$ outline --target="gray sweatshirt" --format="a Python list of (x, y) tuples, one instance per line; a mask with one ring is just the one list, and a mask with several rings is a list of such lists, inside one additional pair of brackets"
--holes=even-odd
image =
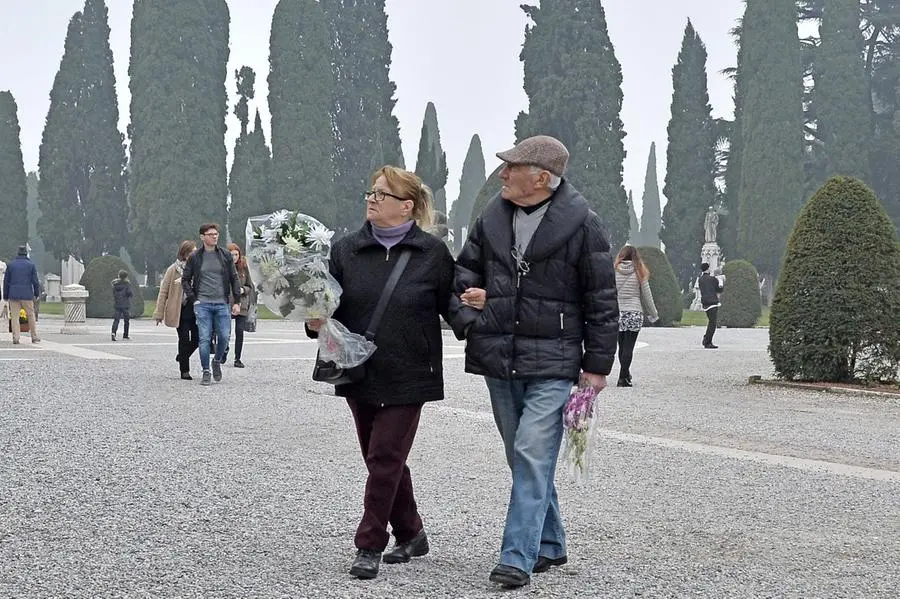
[(632, 311), (644, 313), (652, 323), (659, 318), (652, 296), (648, 280), (640, 281), (635, 271), (632, 261), (622, 261), (618, 266), (615, 273), (619, 308), (620, 312)]

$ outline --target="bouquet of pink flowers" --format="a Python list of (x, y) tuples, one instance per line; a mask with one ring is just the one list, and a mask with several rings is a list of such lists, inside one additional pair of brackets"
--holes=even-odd
[(595, 410), (595, 404), (598, 393), (597, 389), (590, 385), (580, 384), (572, 390), (564, 408), (563, 417), (565, 446), (563, 456), (569, 471), (577, 482), (587, 482), (590, 450), (590, 446), (592, 438)]

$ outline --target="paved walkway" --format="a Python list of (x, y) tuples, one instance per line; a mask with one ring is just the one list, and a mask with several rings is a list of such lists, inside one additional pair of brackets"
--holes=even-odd
[(605, 390), (588, 485), (576, 486), (560, 468), (559, 488), (568, 534), (570, 564), (535, 578), (525, 590), (502, 593), (486, 580), (497, 554), (510, 483), (482, 380), (463, 373), (462, 345), (446, 337), (446, 401), (427, 405), (411, 460), (420, 507), (431, 541), (432, 553), (407, 565), (385, 565), (375, 581), (357, 581), (347, 575), (365, 475), (346, 406), (309, 377), (315, 349), (295, 324), (260, 321), (260, 332), (247, 336), (244, 371), (225, 367), (223, 382), (208, 388), (178, 379), (174, 331), (134, 320), (131, 342), (109, 342), (108, 321), (93, 321), (90, 336), (55, 335), (62, 321), (46, 318), (41, 321), (43, 344), (13, 346), (7, 333), (0, 340), (0, 597), (495, 597), (900, 597), (900, 400), (745, 385), (750, 374), (770, 375), (766, 330), (720, 330), (717, 351), (701, 349), (701, 328), (644, 330), (633, 368), (635, 388)]

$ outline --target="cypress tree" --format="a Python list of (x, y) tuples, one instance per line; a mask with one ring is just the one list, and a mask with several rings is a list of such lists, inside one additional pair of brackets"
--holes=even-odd
[(269, 213), (277, 209), (273, 204), (270, 192), (270, 179), (271, 159), (258, 111), (257, 111), (253, 131), (247, 132), (237, 139), (235, 146), (234, 157), (229, 182), (231, 201), (229, 212), (232, 236), (246, 250), (247, 242), (245, 235), (246, 221), (250, 217)]
[(516, 122), (516, 133), (519, 140), (537, 134), (551, 135), (563, 142), (571, 153), (566, 175), (605, 222), (613, 247), (622, 245), (628, 237), (629, 229), (627, 199), (623, 184), (624, 132), (620, 114), (623, 100), (621, 67), (609, 37), (603, 6), (596, 0), (557, 0), (543, 3), (540, 7), (522, 6), (532, 23), (527, 27), (521, 57), (524, 64), (524, 88), (529, 100), (529, 112), (520, 114)]
[(26, 175), (27, 202), (28, 242), (31, 249), (30, 255), (33, 261), (37, 266), (39, 273), (51, 273), (59, 270), (59, 263), (46, 250), (38, 231), (38, 224), (41, 214), (39, 206), (39, 181), (38, 174), (34, 171), (30, 171)]
[(448, 170), (446, 162), (446, 154), (442, 149), (436, 109), (432, 102), (428, 102), (423, 121), (415, 172), (432, 191), (435, 199), (435, 210), (446, 213), (446, 195), (444, 191), (448, 175)]
[(677, 61), (672, 70), (673, 90), (671, 117), (668, 126), (667, 169), (664, 191), (667, 201), (663, 212), (661, 237), (681, 288), (688, 288), (697, 268), (704, 239), (704, 214), (716, 199), (715, 177), (716, 165), (715, 149), (716, 137), (709, 99), (706, 68), (707, 54), (705, 45), (688, 20)]
[(740, 256), (752, 262), (761, 272), (771, 276), (777, 275), (787, 239), (803, 201), (803, 161), (801, 60), (794, 0), (747, 0), (741, 40), (742, 60), (740, 67), (742, 98), (741, 130), (742, 142), (738, 245)]
[(334, 159), (334, 195), (337, 204), (336, 227), (350, 231), (358, 228), (364, 216), (363, 192), (370, 187), (370, 177), (374, 170), (386, 164), (404, 167), (398, 121), (393, 114), (395, 86), (389, 75), (392, 47), (388, 40), (387, 19), (384, 0), (322, 0), (332, 32), (332, 65), (335, 90), (332, 116), (335, 134)]
[(170, 263), (180, 240), (197, 238), (197, 226), (203, 222), (225, 223), (227, 180), (225, 137), (227, 105), (225, 85), (229, 50), (229, 14), (225, 0), (172, 0), (163, 3), (152, 0), (136, 0), (133, 9), (130, 64), (131, 120), (129, 131), (131, 139), (130, 190), (132, 226), (136, 244), (136, 263), (145, 262), (149, 271), (157, 272)]
[(118, 129), (118, 105), (112, 54), (109, 43), (108, 12), (104, 0), (86, 0), (83, 11), (75, 14), (70, 21), (62, 60), (51, 93), (51, 101), (40, 149), (39, 162), (39, 200), (42, 215), (37, 226), (47, 249), (59, 260), (71, 255), (84, 262), (106, 253), (117, 253), (128, 240), (127, 222), (128, 212), (125, 171), (126, 160), (122, 134)]
[(817, 125), (817, 137), (823, 142), (826, 158), (826, 177), (837, 175), (853, 176), (868, 182), (870, 176), (869, 153), (872, 131), (871, 100), (863, 56), (863, 39), (860, 32), (859, 0), (826, 0), (821, 27), (821, 44), (815, 70), (815, 90)]
[(3, 216), (0, 220), (0, 260), (8, 260), (14, 257), (18, 246), (24, 244), (28, 240), (27, 195), (26, 178), (21, 147), (17, 105), (13, 96), (9, 91), (2, 91), (0, 95), (0, 212)]
[(459, 197), (453, 204), (450, 214), (456, 248), (461, 248), (464, 242), (463, 233), (463, 228), (468, 228), (476, 198), (486, 181), (485, 162), (480, 138), (476, 133), (472, 138), (463, 164), (459, 190)]
[(641, 231), (641, 246), (650, 246), (659, 248), (660, 242), (659, 234), (661, 226), (660, 199), (657, 172), (655, 142), (651, 144), (649, 153), (642, 200)]
[(629, 227), (629, 232), (628, 243), (636, 247), (641, 245), (640, 230), (640, 225), (635, 211), (633, 197), (633, 192), (629, 190), (628, 195)]
[(336, 210), (333, 192), (333, 172), (332, 157), (334, 149), (332, 118), (334, 88), (331, 66), (331, 34), (322, 4), (316, 0), (281, 0), (276, 6), (272, 21), (270, 41), (270, 68), (268, 77), (272, 143), (271, 188), (273, 207), (299, 210), (316, 218), (329, 226), (334, 226)]
[(739, 202), (742, 144), (741, 130), (742, 126), (742, 101), (743, 95), (740, 88), (740, 77), (742, 58), (740, 39), (741, 28), (737, 27), (732, 32), (738, 47), (737, 58), (737, 66), (729, 71), (734, 83), (734, 119), (728, 128), (726, 161), (724, 177), (725, 190), (721, 197), (725, 209), (720, 217), (719, 230), (721, 239), (719, 243), (726, 257), (732, 257), (737, 255), (737, 241), (739, 218)]

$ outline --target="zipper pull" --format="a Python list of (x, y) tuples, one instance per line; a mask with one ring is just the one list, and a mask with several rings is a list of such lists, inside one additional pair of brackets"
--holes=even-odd
[(385, 261), (387, 262), (389, 261), (390, 253), (390, 248), (386, 248), (386, 256)]
[(561, 311), (559, 315), (560, 321), (560, 330), (564, 330), (564, 315)]

